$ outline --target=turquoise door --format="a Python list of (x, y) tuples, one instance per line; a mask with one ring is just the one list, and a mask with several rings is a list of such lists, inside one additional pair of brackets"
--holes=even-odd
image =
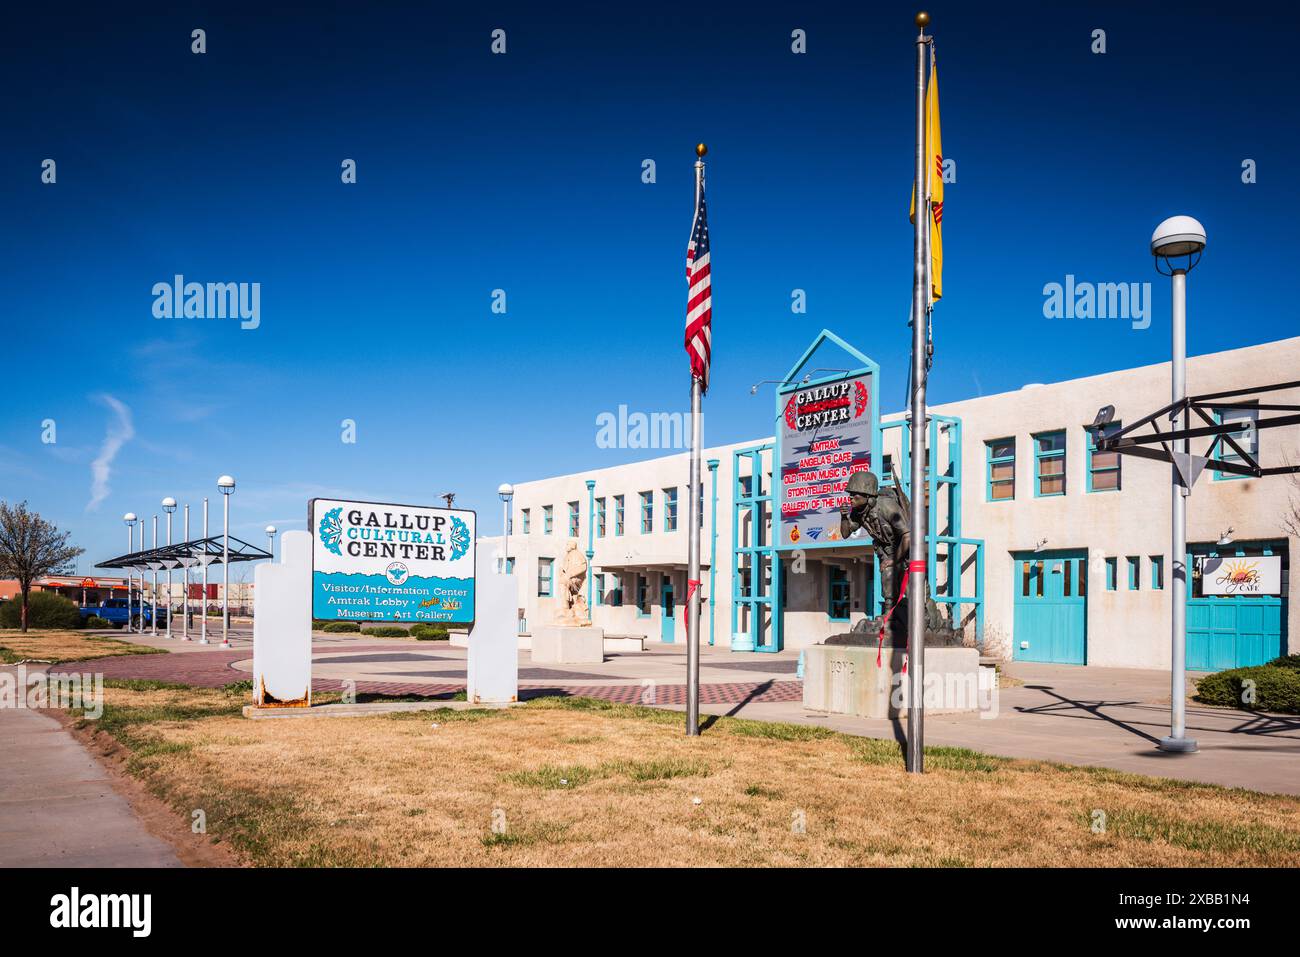
[(665, 575), (662, 582), (661, 593), (661, 641), (672, 644), (675, 640), (674, 600), (673, 585), (671, 579)]
[(1013, 656), (1015, 660), (1082, 665), (1086, 663), (1087, 565), (1086, 551), (1080, 550), (1013, 554), (1014, 587)]
[(1283, 581), (1287, 575), (1286, 543), (1245, 543), (1227, 546), (1193, 545), (1187, 562), (1192, 575), (1187, 604), (1186, 668), (1197, 671), (1214, 671), (1263, 664), (1283, 654), (1286, 616), (1284, 601), (1280, 595), (1207, 596), (1203, 595), (1198, 558), (1213, 557), (1228, 559), (1267, 555), (1282, 555)]

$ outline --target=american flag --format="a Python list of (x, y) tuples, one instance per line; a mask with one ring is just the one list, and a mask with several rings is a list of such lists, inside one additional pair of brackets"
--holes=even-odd
[(685, 330), (685, 347), (690, 359), (692, 377), (701, 381), (702, 392), (707, 392), (711, 358), (711, 317), (712, 313), (709, 239), (704, 188), (701, 181), (687, 256), (686, 274), (689, 284), (688, 303)]

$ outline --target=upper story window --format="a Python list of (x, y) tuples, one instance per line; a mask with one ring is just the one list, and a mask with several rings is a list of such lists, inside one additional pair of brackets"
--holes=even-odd
[(1015, 496), (1015, 438), (1005, 438), (986, 442), (987, 469), (986, 484), (986, 501), (1012, 501)]
[(538, 565), (538, 588), (537, 593), (539, 597), (550, 597), (552, 594), (553, 566), (554, 560), (551, 558), (539, 558)]
[(531, 527), (531, 522), (530, 509), (526, 508), (521, 510), (522, 528), (522, 533), (526, 535), (530, 533)]
[(601, 538), (605, 537), (607, 525), (606, 508), (606, 500), (604, 497), (596, 498), (595, 506), (596, 510), (596, 536)]
[(1097, 452), (1096, 447), (1099, 434), (1110, 437), (1119, 432), (1122, 427), (1121, 422), (1112, 422), (1098, 429), (1085, 427), (1088, 451), (1088, 492), (1119, 490), (1121, 486), (1121, 459), (1119, 452)]
[(1046, 497), (1066, 494), (1066, 436), (1064, 431), (1034, 434), (1036, 475), (1036, 486), (1035, 493), (1037, 497)]
[(576, 501), (570, 501), (568, 505), (569, 520), (568, 525), (568, 533), (569, 537), (576, 538), (580, 536), (580, 526), (579, 503)]
[(614, 535), (619, 536), (624, 535), (625, 529), (625, 496), (619, 495), (614, 497), (615, 507), (615, 528)]
[(544, 534), (548, 535), (552, 534), (554, 521), (553, 510), (553, 506), (547, 504), (544, 508)]
[(653, 529), (653, 493), (650, 491), (644, 491), (640, 493), (641, 509), (641, 533), (650, 533)]
[(678, 514), (678, 487), (664, 488), (663, 493), (665, 511), (664, 520), (664, 531), (672, 532), (677, 530)]
[[(1224, 408), (1215, 410), (1215, 419), (1222, 424), (1239, 424), (1240, 428), (1228, 434), (1236, 445), (1258, 461), (1259, 457), (1258, 444), (1258, 409)], [(1220, 437), (1215, 443), (1212, 457), (1228, 462), (1243, 462), (1242, 457), (1224, 437)], [(1215, 481), (1249, 478), (1250, 476), (1215, 470), (1214, 477)]]

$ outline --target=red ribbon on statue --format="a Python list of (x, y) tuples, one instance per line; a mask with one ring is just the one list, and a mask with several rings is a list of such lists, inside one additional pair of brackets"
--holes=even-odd
[[(891, 608), (886, 612), (878, 632), (878, 644), (877, 667), (882, 667), (882, 659), (883, 639), (886, 628), (893, 613), (906, 594), (908, 581), (912, 572), (919, 572), (923, 574), (927, 571), (926, 561), (911, 561), (908, 565), (908, 574), (904, 579), (900, 588), (899, 597)], [(902, 673), (907, 674), (907, 658), (905, 653)]]
[(702, 585), (700, 580), (687, 580), (688, 589), (684, 609), (684, 627), (689, 638), (689, 616), (691, 599), (696, 590)]

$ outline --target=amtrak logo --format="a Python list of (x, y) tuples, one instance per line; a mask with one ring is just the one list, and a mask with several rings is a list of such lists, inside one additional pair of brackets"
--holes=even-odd
[(385, 571), (385, 574), (389, 582), (395, 585), (400, 585), (406, 580), (409, 573), (408, 567), (402, 562), (395, 561), (389, 564)]
[(328, 511), (319, 524), (319, 533), (320, 539), (327, 549), (336, 555), (341, 555), (341, 540), (343, 532), (341, 518), (342, 507), (337, 507)]

